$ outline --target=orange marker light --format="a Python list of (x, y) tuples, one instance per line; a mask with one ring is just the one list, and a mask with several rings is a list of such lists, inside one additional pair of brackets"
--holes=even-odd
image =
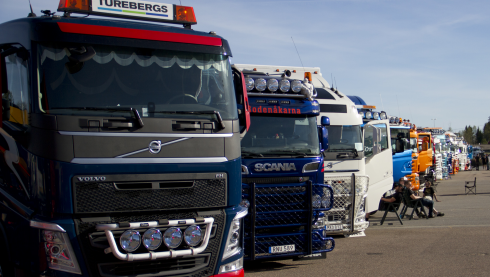
[(305, 72), (305, 74), (304, 78), (306, 79), (307, 78), (311, 83), (312, 81), (312, 79), (311, 72)]
[(293, 70), (293, 73), (296, 73), (296, 70)]
[(255, 68), (253, 68), (253, 71), (257, 71), (257, 69)]
[(89, 0), (60, 0), (58, 8), (58, 10), (82, 10), (89, 11)]
[(192, 23), (197, 23), (193, 7), (182, 6), (176, 5), (175, 8), (176, 20), (178, 21)]
[(276, 69), (276, 72), (279, 72), (279, 69)]
[(318, 71), (314, 71), (314, 74), (318, 74)]

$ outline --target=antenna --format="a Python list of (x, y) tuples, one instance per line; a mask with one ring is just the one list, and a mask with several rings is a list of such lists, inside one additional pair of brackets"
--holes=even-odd
[(306, 72), (304, 68), (304, 65), (303, 64), (300, 56), (294, 41), (293, 37), (291, 37), (292, 40), (294, 45), (299, 58), (303, 68), (304, 72)]
[[(331, 72), (331, 81), (332, 79), (331, 87), (329, 88), (333, 89), (334, 86), (333, 75)], [(490, 116), (489, 118), (489, 123), (490, 121)]]
[(31, 11), (28, 15), (28, 17), (37, 17), (37, 16), (33, 11), (32, 6), (30, 0), (29, 0), (30, 10)]

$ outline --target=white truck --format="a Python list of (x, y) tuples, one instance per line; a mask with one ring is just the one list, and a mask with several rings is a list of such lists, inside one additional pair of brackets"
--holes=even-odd
[(298, 79), (303, 79), (306, 71), (311, 73), (312, 83), (316, 90), (320, 113), (317, 121), (320, 126), (321, 116), (329, 116), (331, 125), (327, 127), (329, 143), (328, 149), (324, 153), (324, 183), (332, 186), (334, 193), (334, 207), (326, 213), (325, 229), (327, 233), (332, 234), (353, 235), (362, 236), (364, 231), (370, 225), (365, 219), (365, 213), (377, 210), (381, 196), (392, 188), (393, 182), (392, 152), (390, 140), (389, 120), (375, 120), (364, 125), (355, 105), (346, 95), (330, 87), (329, 83), (323, 78), (319, 67), (306, 67), (255, 65), (235, 64), (240, 68), (252, 68), (256, 71), (279, 75), (286, 70), (291, 71), (291, 78)]

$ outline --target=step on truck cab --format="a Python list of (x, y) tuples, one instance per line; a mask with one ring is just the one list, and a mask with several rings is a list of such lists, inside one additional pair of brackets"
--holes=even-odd
[[(241, 141), (243, 196), (249, 203), (249, 213), (245, 219), (245, 260), (254, 260), (294, 258), (325, 258), (327, 252), (334, 250), (334, 240), (326, 235), (325, 222), (325, 212), (333, 207), (333, 192), (331, 186), (323, 184), (323, 152), (329, 145), (325, 126), (318, 128), (316, 119), (319, 113), (319, 104), (315, 99), (316, 93), (312, 86), (308, 86), (309, 80), (291, 78), (291, 71), (273, 66), (236, 64), (233, 66), (240, 69), (244, 75), (251, 108), (251, 128)], [(324, 118), (324, 125), (328, 125), (328, 118)]]
[[(0, 85), (2, 96), (0, 139), (0, 266), (4, 276), (14, 276), (13, 270), (26, 276), (221, 276), (243, 276), (242, 226), (247, 210), (241, 204), (240, 124), (247, 125), (246, 116), (239, 120), (237, 101), (243, 101), (245, 91), (236, 91), (229, 59), (231, 52), (227, 41), (213, 33), (198, 32), (189, 28), (196, 23), (193, 8), (145, 1), (111, 1), (61, 0), (58, 10), (65, 13), (62, 17), (45, 10), (40, 18), (34, 15), (0, 24)], [(128, 20), (90, 18), (89, 14), (182, 24), (185, 28)], [(84, 14), (77, 18), (73, 13)]]

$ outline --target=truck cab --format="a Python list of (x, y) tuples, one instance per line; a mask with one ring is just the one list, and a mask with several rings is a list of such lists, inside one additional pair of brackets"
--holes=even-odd
[[(226, 275), (243, 276), (243, 219), (248, 209), (241, 205), (240, 127), (247, 124), (238, 119), (237, 100), (242, 101), (244, 92), (235, 91), (230, 61), (231, 51), (227, 41), (213, 33), (193, 31), (190, 27), (196, 23), (193, 7), (142, 1), (128, 5), (126, 12), (115, 6), (118, 1), (61, 0), (59, 6), (62, 16), (46, 11), (39, 17), (34, 15), (0, 24), (0, 87), (2, 94), (0, 129), (0, 266), (3, 276), (55, 276), (203, 276)], [(102, 15), (107, 18), (90, 18), (89, 14)], [(145, 23), (140, 20), (159, 22)]]
[(425, 130), (418, 130), (417, 135), (417, 140), (419, 152), (419, 156), (418, 160), (419, 164), (419, 168), (418, 169), (420, 174), (424, 175), (428, 173), (428, 171), (432, 165), (433, 153), (432, 151), (433, 145), (432, 137), (430, 132), (425, 132)]
[(313, 87), (310, 95), (302, 94), (308, 88), (304, 85), (310, 82), (306, 79), (292, 79), (290, 71), (272, 66), (239, 64), (234, 64), (244, 74), (251, 110), (251, 127), (241, 141), (242, 168), (242, 196), (249, 204), (250, 213), (245, 219), (245, 260), (256, 260), (313, 257), (326, 257), (326, 253), (334, 250), (334, 240), (326, 234), (326, 212), (333, 207), (333, 192), (331, 186), (323, 184), (323, 153), (329, 146), (326, 128), (328, 118), (324, 120), (325, 126), (317, 127), (319, 107)]

